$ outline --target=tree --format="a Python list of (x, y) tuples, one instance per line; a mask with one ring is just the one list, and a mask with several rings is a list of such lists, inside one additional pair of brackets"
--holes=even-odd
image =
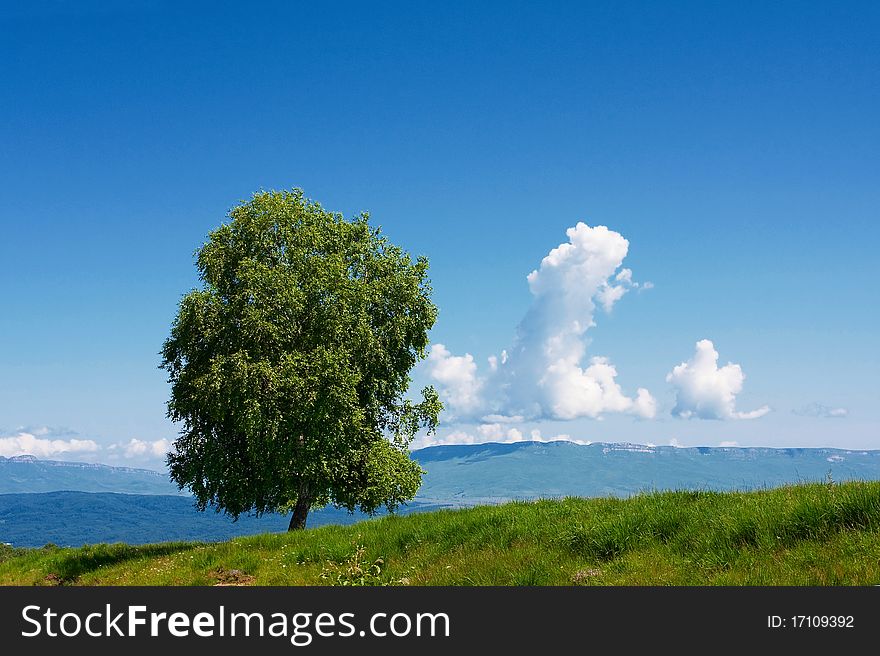
[(434, 389), (426, 386), (418, 403), (406, 398), (412, 367), (426, 355), (427, 335), (436, 318), (424, 256), (413, 260), (369, 224), (366, 212), (349, 221), (304, 197), (300, 188), (290, 191), (258, 193), (229, 212), (230, 221), (210, 233), (208, 241), (196, 252), (202, 288), (184, 295), (162, 352), (161, 368), (167, 370), (171, 387), (167, 416), (183, 426), (167, 459), (173, 481), (191, 490), (201, 511), (211, 506), (235, 518), (244, 513), (292, 512), (289, 530), (304, 528), (308, 511), (329, 504), (373, 514), (384, 505), (390, 512), (417, 493), (423, 471), (410, 457), (409, 444), (420, 427), (434, 432), (442, 406)]

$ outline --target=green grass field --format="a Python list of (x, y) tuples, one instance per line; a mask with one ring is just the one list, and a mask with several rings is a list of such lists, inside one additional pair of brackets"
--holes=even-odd
[(646, 494), (626, 499), (583, 499), (547, 500), (380, 518), (345, 527), (331, 526), (289, 534), (266, 534), (217, 543), (170, 543), (136, 546), (118, 544), (69, 549), (47, 547), (31, 550), (5, 548), (0, 554), (0, 585), (641, 585), (880, 585), (880, 481), (800, 485), (745, 493), (671, 492)]

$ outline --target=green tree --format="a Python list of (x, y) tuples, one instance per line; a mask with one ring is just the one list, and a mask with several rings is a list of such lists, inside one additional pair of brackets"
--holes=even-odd
[(383, 505), (391, 511), (416, 494), (423, 471), (410, 457), (409, 445), (419, 428), (434, 432), (442, 406), (434, 389), (426, 386), (418, 403), (405, 398), (413, 365), (427, 354), (428, 332), (436, 318), (424, 256), (415, 260), (369, 225), (366, 212), (347, 221), (340, 214), (328, 212), (297, 190), (259, 193), (231, 210), (228, 221), (209, 234), (209, 239), (196, 253), (202, 288), (184, 295), (163, 349), (161, 367), (168, 372), (171, 391), (167, 416), (183, 425), (168, 460), (172, 480), (192, 491), (201, 510), (211, 506), (236, 518), (242, 513), (292, 512), (289, 530), (304, 528), (309, 509), (329, 504), (373, 514)]

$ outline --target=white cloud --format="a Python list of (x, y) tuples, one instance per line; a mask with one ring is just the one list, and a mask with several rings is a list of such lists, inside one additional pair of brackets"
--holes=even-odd
[(738, 447), (738, 442), (736, 441), (722, 441), (719, 443), (719, 447)]
[[(497, 371), (499, 363), (499, 358), (494, 355), (488, 357), (488, 361), (491, 371), (493, 372)], [(503, 366), (507, 361), (508, 355), (506, 350), (502, 350), (501, 355), (500, 362)]]
[(595, 296), (600, 302), (603, 308), (606, 312), (610, 312), (616, 302), (621, 299), (628, 289), (622, 285), (617, 285), (617, 286), (605, 284), (600, 289)]
[(524, 437), (522, 432), (516, 428), (512, 428), (507, 431), (506, 436), (506, 441), (511, 442), (517, 442), (524, 441)]
[(493, 423), (491, 424), (483, 424), (477, 427), (477, 432), (483, 439), (483, 441), (497, 441), (501, 439), (504, 433), (503, 427), (497, 423)]
[(43, 460), (54, 459), (115, 464), (131, 461), (146, 465), (155, 465), (163, 463), (166, 455), (173, 445), (169, 439), (159, 439), (151, 441), (131, 439), (127, 442), (100, 443), (93, 439), (82, 439), (74, 430), (46, 427), (25, 427), (17, 429), (13, 434), (0, 436), (0, 456), (9, 457), (24, 455), (31, 455)]
[(732, 418), (737, 419), (754, 419), (759, 418), (767, 414), (772, 410), (768, 405), (764, 405), (757, 409), (751, 411), (745, 412), (735, 412)]
[(440, 343), (433, 347), (427, 362), (429, 374), (439, 385), (441, 397), (458, 420), (503, 416), (536, 419), (544, 418), (568, 420), (583, 417), (598, 418), (607, 413), (626, 413), (641, 418), (653, 418), (656, 413), (656, 402), (647, 389), (639, 388), (635, 397), (627, 396), (616, 380), (617, 370), (606, 357), (591, 357), (586, 365), (588, 340), (585, 333), (593, 326), (597, 304), (608, 313), (628, 290), (640, 286), (632, 280), (632, 270), (620, 268), (630, 245), (624, 237), (604, 226), (591, 227), (581, 222), (567, 230), (568, 241), (552, 249), (527, 279), (533, 298), (532, 304), (517, 329), (513, 346), (499, 357), (490, 356), (488, 376), (480, 377), (472, 355), (454, 356)]
[(523, 441), (523, 433), (518, 429), (513, 427), (505, 428), (501, 423), (492, 423), (490, 424), (483, 424), (477, 427), (477, 432), (481, 438), (481, 442), (512, 442)]
[[(469, 444), (480, 443), (481, 441), (473, 435), (464, 431), (455, 431), (446, 436), (446, 439), (442, 440), (442, 444)], [(428, 446), (437, 443), (441, 443), (440, 440), (435, 439), (426, 441), (422, 446)]]
[(524, 417), (520, 415), (514, 415), (510, 416), (501, 414), (491, 414), (483, 417), (481, 421), (488, 423), (521, 423), (524, 421)]
[(498, 423), (480, 424), (471, 432), (464, 430), (456, 430), (444, 435), (427, 436), (423, 434), (415, 439), (411, 448), (418, 449), (436, 445), (465, 444), (480, 444), (489, 442), (502, 443), (513, 443), (527, 441), (542, 442), (569, 441), (581, 444), (590, 444), (590, 441), (573, 439), (569, 434), (558, 434), (551, 437), (544, 437), (539, 429), (527, 430), (514, 427), (506, 427)]
[(464, 430), (456, 430), (444, 435), (435, 434), (429, 435), (422, 433), (416, 436), (410, 446), (411, 450), (416, 450), (428, 447), (440, 445), (450, 445), (455, 444), (459, 445), (485, 443), (487, 440)]
[(145, 441), (133, 438), (127, 443), (111, 446), (111, 448), (119, 448), (125, 458), (132, 458), (155, 457), (164, 458), (171, 448), (171, 442), (166, 439), (161, 439), (153, 441)]
[(742, 391), (745, 375), (738, 364), (729, 363), (721, 368), (717, 367), (718, 354), (710, 340), (704, 339), (697, 342), (694, 356), (688, 361), (675, 366), (665, 379), (676, 389), (676, 404), (672, 411), (673, 415), (681, 418), (720, 419), (755, 419), (768, 413), (771, 409), (767, 406), (748, 412), (740, 412), (735, 409), (736, 395)]
[(793, 413), (802, 416), (828, 418), (844, 418), (848, 416), (848, 409), (841, 407), (832, 407), (815, 402), (794, 410)]
[(635, 399), (625, 396), (615, 380), (617, 373), (616, 368), (605, 357), (592, 357), (588, 367), (584, 370), (571, 359), (561, 358), (548, 366), (544, 375), (539, 381), (539, 387), (544, 388), (546, 403), (552, 417), (558, 419), (573, 419), (581, 417), (597, 418), (604, 413), (628, 413), (643, 418), (653, 418), (656, 412), (656, 402), (646, 389), (639, 388)]
[(574, 442), (586, 445), (591, 444), (591, 442), (587, 440), (573, 440), (569, 434), (560, 434), (550, 437), (543, 437), (540, 429), (534, 429), (530, 431), (530, 439), (533, 441), (542, 442), (565, 441)]
[(430, 376), (439, 383), (441, 396), (452, 413), (466, 415), (478, 409), (481, 404), (480, 392), (483, 386), (483, 382), (477, 375), (477, 366), (471, 354), (466, 354), (462, 356), (453, 356), (443, 344), (433, 344), (427, 360)]
[(38, 429), (33, 432), (27, 432), (21, 431), (14, 435), (0, 438), (0, 456), (9, 457), (24, 455), (32, 455), (38, 458), (49, 459), (64, 454), (89, 453), (98, 451), (101, 447), (94, 441), (74, 438), (66, 439), (57, 439), (38, 437), (34, 433), (45, 435), (51, 434), (51, 429)]
[(633, 401), (632, 407), (627, 411), (631, 414), (644, 419), (651, 419), (655, 417), (657, 410), (657, 405), (656, 401), (647, 389), (643, 388), (638, 388), (636, 397)]

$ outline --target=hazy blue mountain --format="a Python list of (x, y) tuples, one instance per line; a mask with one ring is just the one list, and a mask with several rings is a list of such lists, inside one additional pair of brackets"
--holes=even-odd
[(417, 498), (423, 502), (467, 505), (515, 499), (562, 496), (628, 496), (642, 491), (680, 489), (744, 490), (800, 482), (826, 480), (829, 475), (833, 481), (880, 479), (880, 451), (862, 451), (808, 448), (775, 449), (769, 448), (704, 447), (688, 448), (601, 443), (582, 445), (566, 442), (521, 442), (509, 444), (456, 445), (430, 447), (413, 453), (427, 472)]
[[(180, 496), (74, 492), (60, 492), (0, 495), (0, 541), (23, 547), (35, 547), (50, 543), (62, 546), (78, 546), (99, 542), (138, 544), (183, 540), (219, 541), (257, 533), (286, 531), (289, 518), (279, 515), (266, 515), (261, 518), (243, 516), (236, 522), (213, 511), (201, 512), (195, 509), (192, 498)], [(347, 524), (367, 518), (361, 514), (351, 515), (346, 511), (329, 508), (311, 513), (308, 519), (308, 528), (328, 524)], [(437, 508), (412, 503), (404, 512)]]
[[(524, 442), (509, 444), (456, 445), (429, 447), (412, 453), (427, 471), (418, 499), (436, 503), (481, 503), (517, 498), (575, 495), (583, 496), (626, 495), (653, 489), (748, 489), (807, 480), (821, 480), (880, 479), (880, 451), (798, 448), (787, 449), (708, 447), (684, 448), (602, 443), (583, 445), (567, 442)], [(170, 481), (167, 474), (148, 470), (79, 463), (39, 460), (30, 455), (13, 458), (0, 457), (0, 494), (63, 491), (106, 492), (187, 496)]]
[[(880, 452), (830, 449), (710, 448), (683, 448), (617, 444), (580, 445), (568, 442), (525, 443), (440, 446), (415, 451), (413, 455), (427, 472), (417, 498), (403, 512), (544, 497), (575, 496), (626, 496), (645, 491), (673, 489), (743, 490), (812, 481), (880, 480)], [(259, 519), (244, 517), (236, 523), (214, 512), (198, 513), (188, 496), (181, 496), (165, 475), (145, 470), (45, 461), (28, 458), (0, 459), (0, 492), (17, 492), (0, 495), (0, 541), (23, 546), (39, 546), (48, 542), (64, 545), (120, 541), (135, 543), (177, 540), (223, 540), (237, 535), (286, 530), (287, 517), (270, 516)], [(308, 526), (357, 521), (365, 516), (329, 509), (311, 513)]]
[(22, 456), (7, 458), (0, 456), (0, 494), (15, 493), (35, 493), (67, 490), (89, 492), (112, 492), (137, 494), (188, 495), (179, 491), (166, 474), (150, 470), (85, 463), (39, 460), (32, 456)]

